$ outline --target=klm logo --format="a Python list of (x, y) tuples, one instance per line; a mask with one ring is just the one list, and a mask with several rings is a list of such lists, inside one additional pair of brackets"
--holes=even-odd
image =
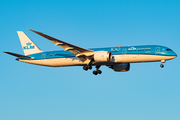
[(22, 47), (24, 48), (22, 49), (35, 49), (35, 46), (30, 44), (33, 44), (29, 42), (25, 44), (27, 45)]

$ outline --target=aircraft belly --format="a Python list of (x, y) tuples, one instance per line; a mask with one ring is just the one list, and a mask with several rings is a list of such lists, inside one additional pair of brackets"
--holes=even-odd
[(46, 66), (56, 67), (63, 66), (73, 66), (86, 64), (84, 63), (80, 60), (78, 58), (74, 57), (75, 58), (62, 58), (48, 59), (33, 60), (21, 60), (21, 59), (18, 61), (26, 62), (27, 63), (39, 65)]
[(57, 66), (73, 66), (86, 64), (82, 62), (79, 58), (74, 57), (72, 58), (66, 58), (54, 59), (54, 65)]
[[(116, 63), (128, 63), (145, 62), (151, 62), (156, 61), (167, 60), (175, 58), (177, 56), (168, 56), (152, 55), (129, 55), (125, 54), (127, 55), (114, 55), (112, 60), (110, 62), (100, 63), (103, 65), (108, 65)], [(59, 58), (47, 59), (31, 60), (25, 60), (19, 59), (19, 61), (28, 63), (33, 64), (45, 66), (57, 67), (70, 66), (82, 66), (88, 64), (88, 61), (82, 62), (79, 58), (75, 57), (71, 57), (73, 58)], [(96, 64), (95, 62), (94, 66)]]

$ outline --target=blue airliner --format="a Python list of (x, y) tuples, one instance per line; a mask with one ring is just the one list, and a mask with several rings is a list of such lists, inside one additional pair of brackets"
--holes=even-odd
[(93, 72), (94, 75), (101, 74), (102, 72), (103, 71), (99, 70), (100, 66), (105, 65), (110, 68), (117, 72), (129, 71), (130, 69), (130, 63), (147, 62), (152, 62), (161, 61), (161, 63), (160, 67), (162, 68), (164, 67), (163, 63), (164, 63), (168, 60), (169, 60), (173, 59), (177, 57), (177, 55), (174, 51), (169, 48), (164, 46), (154, 45), (132, 46), (128, 46), (120, 47), (122, 46), (112, 47), (102, 48), (88, 49), (76, 46), (72, 44), (63, 41), (52, 37), (37, 31), (32, 30), (28, 29), (31, 31), (49, 40), (57, 46), (64, 48), (64, 50), (56, 51), (49, 51), (45, 52), (41, 50), (36, 46), (25, 33), (21, 31), (17, 31), (19, 37), (21, 42), (22, 48), (24, 52), (25, 55), (22, 55), (10, 52), (3, 52), (17, 57), (18, 57), (16, 60), (27, 63), (45, 66), (55, 67), (74, 66), (83, 66), (83, 68), (86, 72), (88, 69), (92, 69), (92, 66), (95, 66), (97, 68)]

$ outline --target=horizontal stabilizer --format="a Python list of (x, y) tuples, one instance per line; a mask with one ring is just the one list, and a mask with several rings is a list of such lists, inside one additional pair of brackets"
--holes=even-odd
[(31, 57), (29, 57), (22, 55), (14, 53), (3, 51), (5, 53), (9, 54), (13, 56), (15, 56), (19, 58), (24, 58), (31, 59)]

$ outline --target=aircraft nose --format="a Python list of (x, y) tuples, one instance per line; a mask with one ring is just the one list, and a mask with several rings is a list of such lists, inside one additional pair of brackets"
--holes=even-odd
[(174, 55), (176, 59), (177, 55), (174, 51)]
[(177, 56), (177, 54), (175, 53), (176, 58)]

